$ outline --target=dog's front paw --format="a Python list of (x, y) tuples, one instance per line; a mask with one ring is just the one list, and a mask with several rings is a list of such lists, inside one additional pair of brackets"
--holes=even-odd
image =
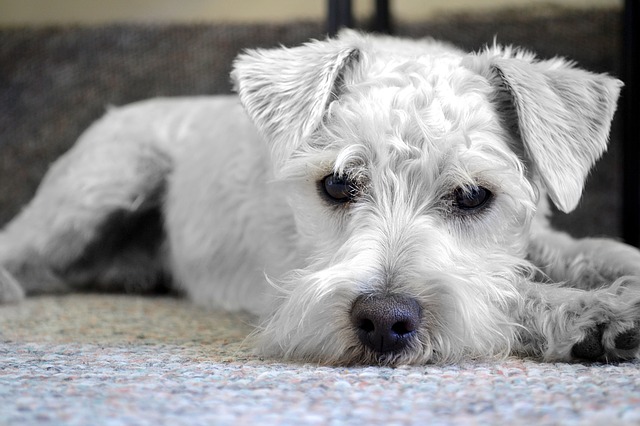
[(640, 300), (637, 295), (618, 295), (602, 292), (594, 292), (579, 300), (561, 304), (557, 309), (555, 319), (558, 321), (548, 339), (548, 349), (545, 357), (549, 360), (576, 361), (598, 361), (609, 362), (635, 359), (640, 352)]
[(629, 329), (619, 332), (609, 333), (608, 339), (604, 336), (608, 328), (608, 324), (599, 324), (595, 327), (587, 331), (586, 336), (583, 340), (572, 346), (571, 353), (572, 358), (580, 360), (620, 360), (633, 359), (637, 354), (640, 347), (640, 324), (637, 323)]
[(0, 266), (0, 305), (3, 304), (14, 303), (19, 301), (23, 299), (25, 295), (24, 291), (17, 281), (7, 270)]

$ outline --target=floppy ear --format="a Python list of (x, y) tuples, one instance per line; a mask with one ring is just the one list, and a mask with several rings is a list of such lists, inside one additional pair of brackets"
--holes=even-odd
[(318, 128), (326, 112), (329, 103), (338, 97), (343, 74), (358, 58), (359, 50), (352, 45), (348, 45), (337, 38), (324, 41), (314, 41), (295, 48), (260, 49), (247, 51), (236, 58), (232, 75), (234, 86), (246, 111), (252, 120), (271, 145), (273, 164), (278, 165), (289, 157), (302, 141)]
[[(577, 206), (583, 190), (585, 180), (592, 166), (606, 149), (611, 121), (614, 114), (622, 82), (604, 74), (595, 74), (576, 68), (570, 63), (558, 58), (546, 61), (536, 61), (532, 54), (504, 49), (497, 55), (495, 46), (493, 53), (487, 53), (489, 60), (481, 67), (501, 90), (507, 90), (515, 112), (517, 129), (524, 145), (524, 151), (540, 178), (554, 204), (563, 212), (570, 212)], [(482, 61), (474, 60), (476, 70)]]

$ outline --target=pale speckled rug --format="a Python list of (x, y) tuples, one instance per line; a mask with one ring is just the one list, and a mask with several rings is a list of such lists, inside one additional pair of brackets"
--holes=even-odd
[(102, 295), (32, 298), (18, 305), (0, 307), (0, 424), (130, 425), (271, 424), (533, 424), (603, 425), (640, 424), (640, 362), (614, 365), (547, 364), (530, 361), (471, 362), (458, 365), (387, 368), (375, 367), (330, 367), (263, 360), (253, 355), (243, 340), (251, 330), (249, 317), (205, 311), (179, 299)]

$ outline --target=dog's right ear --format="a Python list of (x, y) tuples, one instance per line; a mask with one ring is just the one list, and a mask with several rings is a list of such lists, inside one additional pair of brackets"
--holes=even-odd
[(236, 58), (232, 73), (232, 79), (236, 90), (245, 109), (252, 120), (271, 145), (272, 159), (277, 167), (292, 154), (302, 141), (319, 127), (330, 103), (337, 98), (341, 90), (342, 76), (358, 59), (360, 50), (351, 43), (346, 43), (339, 38), (311, 42), (298, 47), (248, 50)]

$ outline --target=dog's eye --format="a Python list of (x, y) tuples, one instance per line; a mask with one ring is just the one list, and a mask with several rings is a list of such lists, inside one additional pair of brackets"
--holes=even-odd
[(320, 183), (322, 191), (329, 200), (336, 203), (345, 203), (353, 200), (357, 192), (356, 185), (346, 177), (335, 174), (331, 174), (322, 179)]
[(472, 188), (459, 188), (454, 191), (454, 198), (455, 206), (462, 211), (469, 212), (475, 211), (482, 208), (487, 205), (493, 194), (487, 189), (481, 186), (477, 186)]

